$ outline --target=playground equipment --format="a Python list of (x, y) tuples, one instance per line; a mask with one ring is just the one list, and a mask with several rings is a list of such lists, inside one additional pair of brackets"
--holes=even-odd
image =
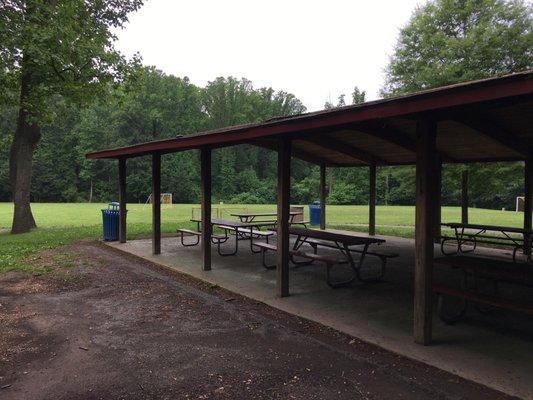
[[(161, 196), (161, 207), (164, 208), (171, 208), (173, 204), (172, 197), (172, 193), (162, 193)], [(152, 204), (152, 194), (150, 194), (146, 202), (145, 201), (145, 205), (150, 204)]]

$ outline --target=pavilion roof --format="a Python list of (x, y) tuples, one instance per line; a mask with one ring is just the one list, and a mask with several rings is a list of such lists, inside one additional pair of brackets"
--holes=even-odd
[(162, 154), (183, 151), (208, 146), (214, 148), (247, 143), (270, 149), (276, 149), (278, 138), (283, 135), (293, 139), (293, 156), (317, 164), (323, 163), (329, 166), (388, 165), (415, 164), (416, 122), (423, 119), (433, 119), (438, 121), (437, 148), (444, 162), (466, 162), (523, 160), (531, 155), (533, 147), (533, 70), (494, 78), (456, 84), (397, 97), (384, 99), (328, 110), (307, 113), (286, 117), (276, 117), (263, 122), (226, 127), (179, 137), (89, 153), (85, 156), (90, 159), (111, 158), (126, 158), (158, 153)]

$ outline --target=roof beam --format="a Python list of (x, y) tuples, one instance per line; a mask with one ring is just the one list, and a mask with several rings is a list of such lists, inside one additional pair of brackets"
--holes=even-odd
[(485, 115), (481, 114), (473, 115), (475, 116), (462, 114), (463, 115), (453, 115), (450, 119), (468, 127), (491, 139), (525, 157), (531, 157), (532, 148), (530, 144), (524, 141), (513, 133)]
[(312, 136), (299, 138), (302, 140), (310, 142), (319, 146), (351, 157), (369, 165), (378, 164), (386, 164), (387, 162), (383, 159), (368, 152), (343, 141), (339, 140), (328, 135)]
[[(397, 128), (390, 126), (386, 121), (382, 121), (379, 123), (369, 123), (356, 125), (354, 129), (366, 134), (375, 136), (383, 140), (396, 145), (411, 152), (416, 152), (416, 143), (409, 135)], [(436, 149), (441, 156), (444, 162), (455, 162), (456, 159), (443, 151)]]
[(363, 133), (370, 135), (375, 136), (383, 140), (390, 142), (409, 151), (416, 152), (416, 143), (410, 136), (396, 128), (392, 127), (385, 122), (378, 124), (363, 124), (355, 126), (354, 129)]
[[(342, 166), (336, 163), (316, 156), (303, 150), (297, 148), (293, 145), (291, 146), (292, 156), (296, 158), (300, 159), (309, 163), (318, 165), (325, 164), (328, 166)], [(278, 144), (274, 142), (270, 141), (263, 140), (259, 141), (260, 140), (249, 143), (256, 146), (268, 149), (274, 151), (278, 151)]]

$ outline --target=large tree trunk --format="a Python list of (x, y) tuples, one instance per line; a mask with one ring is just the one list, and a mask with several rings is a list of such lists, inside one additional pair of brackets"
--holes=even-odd
[(11, 233), (25, 233), (36, 227), (36, 224), (30, 206), (30, 194), (32, 171), (32, 162), (33, 154), (41, 135), (40, 126), (34, 122), (30, 122), (30, 117), (26, 106), (29, 96), (31, 88), (31, 77), (23, 74), (21, 85), (20, 104), (19, 115), (16, 129), (10, 152), (10, 173), (11, 187), (14, 205), (14, 214)]

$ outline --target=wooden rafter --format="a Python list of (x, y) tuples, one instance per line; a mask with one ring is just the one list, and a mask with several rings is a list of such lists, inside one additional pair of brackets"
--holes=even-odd
[[(292, 156), (307, 162), (318, 165), (325, 164), (329, 166), (342, 166), (337, 163), (318, 157), (304, 150), (299, 149), (292, 145), (291, 147)], [(251, 142), (251, 144), (274, 151), (278, 151), (278, 144), (270, 140), (261, 140), (257, 141)]]
[(479, 114), (473, 115), (458, 114), (451, 117), (452, 120), (468, 127), (474, 130), (525, 157), (531, 156), (532, 146), (524, 141), (508, 129), (503, 127), (496, 121), (495, 121), (486, 115)]
[(301, 140), (307, 141), (327, 149), (349, 156), (366, 164), (386, 164), (387, 162), (383, 159), (357, 147), (328, 135), (322, 135), (318, 136), (314, 135), (309, 135), (311, 136), (301, 138)]
[[(378, 137), (383, 140), (396, 145), (411, 152), (416, 152), (416, 142), (408, 134), (397, 128), (390, 125), (383, 121), (376, 123), (366, 123), (357, 125), (354, 129), (366, 134)], [(441, 156), (443, 161), (448, 162), (455, 162), (458, 160), (441, 150), (437, 150)]]
[(379, 124), (375, 123), (369, 123), (357, 125), (354, 129), (363, 133), (370, 135), (375, 136), (383, 140), (394, 144), (404, 149), (412, 152), (416, 152), (416, 143), (408, 134), (390, 126), (383, 122)]

